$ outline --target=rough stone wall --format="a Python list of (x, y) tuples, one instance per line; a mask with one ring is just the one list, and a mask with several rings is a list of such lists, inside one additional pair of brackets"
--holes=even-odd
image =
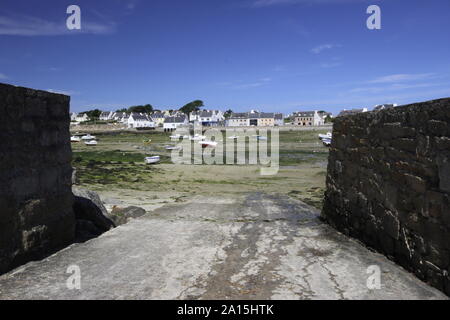
[(69, 97), (67, 96), (8, 85), (0, 84), (0, 274), (28, 261), (40, 258), (71, 243), (74, 238), (75, 219), (72, 208), (73, 200), (71, 189), (71, 159), (72, 155), (70, 143), (69, 124)]
[(407, 269), (415, 273), (418, 277), (450, 295), (449, 267), (450, 261), (450, 99), (446, 98), (374, 112), (363, 113), (337, 118), (334, 124), (332, 144), (330, 149), (324, 206), (321, 217), (343, 233), (359, 239), (367, 245), (383, 253)]

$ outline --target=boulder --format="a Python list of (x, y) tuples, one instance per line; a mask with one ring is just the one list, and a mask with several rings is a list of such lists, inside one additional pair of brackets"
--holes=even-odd
[(73, 186), (72, 189), (74, 196), (79, 197), (85, 198), (91, 200), (101, 211), (103, 215), (107, 217), (109, 216), (108, 212), (100, 198), (98, 194), (98, 193), (95, 192), (84, 188)]
[(132, 219), (137, 218), (144, 215), (147, 212), (142, 208), (134, 206), (131, 206), (123, 208), (114, 206), (111, 212), (111, 218), (114, 222), (116, 225), (120, 225), (124, 224), (128, 222)]
[(86, 189), (74, 187), (73, 190), (74, 196), (74, 201), (73, 208), (77, 222), (76, 232), (78, 241), (84, 241), (96, 237), (105, 232), (115, 227), (114, 223), (107, 215), (107, 210), (103, 205), (97, 193)]
[(97, 237), (103, 233), (93, 222), (86, 220), (79, 219), (81, 220), (76, 220), (76, 242), (84, 242)]

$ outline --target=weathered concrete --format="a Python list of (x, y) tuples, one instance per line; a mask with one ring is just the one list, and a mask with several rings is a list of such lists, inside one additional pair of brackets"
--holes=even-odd
[(0, 274), (28, 261), (40, 258), (71, 243), (74, 239), (75, 227), (75, 218), (72, 210), (73, 196), (71, 191), (72, 157), (69, 128), (69, 96), (8, 85), (0, 83)]
[[(74, 245), (40, 262), (33, 262), (0, 277), (0, 299), (224, 299), (446, 299), (442, 293), (428, 286), (381, 255), (370, 251), (358, 243), (319, 221), (317, 211), (301, 202), (286, 197), (261, 194), (251, 194), (236, 198), (211, 198), (197, 197), (186, 203), (168, 205), (108, 232), (86, 243)], [(74, 264), (81, 269), (81, 290), (68, 290), (65, 282), (71, 274), (66, 274), (67, 267)], [(366, 285), (368, 276), (367, 267), (377, 264), (381, 269), (381, 290), (369, 290)]]
[(361, 240), (367, 245), (383, 253), (407, 269), (412, 271), (421, 279), (450, 295), (450, 98), (446, 98), (388, 109), (377, 112), (370, 112), (336, 118), (333, 129), (333, 141), (330, 149), (323, 217), (326, 221), (344, 233)]

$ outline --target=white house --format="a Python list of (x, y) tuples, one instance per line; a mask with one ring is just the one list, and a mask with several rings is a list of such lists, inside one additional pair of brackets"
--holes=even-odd
[(226, 125), (229, 126), (248, 126), (250, 125), (250, 121), (248, 113), (232, 113), (228, 119), (227, 118)]
[(126, 124), (128, 123), (129, 114), (128, 114), (124, 112), (115, 112), (112, 117), (112, 120), (116, 120), (118, 122)]
[(224, 120), (224, 115), (222, 111), (218, 110), (199, 110), (201, 111), (192, 112), (190, 115), (190, 122), (193, 122), (197, 124), (201, 124), (204, 126), (216, 126), (221, 122)]
[(188, 125), (188, 120), (187, 116), (183, 115), (181, 116), (174, 116), (166, 117), (164, 121), (163, 127), (165, 131), (171, 131), (177, 129), (178, 127)]
[(127, 124), (128, 128), (155, 128), (155, 123), (152, 119), (151, 117), (146, 114), (140, 113), (131, 113), (129, 117), (128, 116)]
[(110, 111), (108, 113), (108, 111), (106, 112), (102, 112), (99, 117), (99, 120), (106, 121), (112, 120), (113, 114), (114, 116), (114, 112)]
[(71, 122), (75, 122), (77, 117), (77, 113), (70, 113), (70, 118)]
[(75, 120), (77, 122), (85, 122), (90, 120), (88, 116), (86, 116), (88, 115), (84, 113), (80, 113), (76, 115)]

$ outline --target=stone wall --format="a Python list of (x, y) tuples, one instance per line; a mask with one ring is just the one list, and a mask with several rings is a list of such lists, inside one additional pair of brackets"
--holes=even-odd
[(325, 198), (322, 218), (343, 233), (359, 239), (367, 245), (383, 253), (407, 269), (415, 273), (418, 277), (450, 295), (450, 124), (450, 99), (447, 98), (377, 111), (336, 118), (333, 129), (333, 137), (329, 158)]
[(71, 151), (69, 129), (69, 97), (67, 96), (8, 85), (0, 84), (0, 274), (28, 261), (38, 259), (71, 243), (74, 239), (75, 221), (72, 208), (73, 200), (71, 189)]

